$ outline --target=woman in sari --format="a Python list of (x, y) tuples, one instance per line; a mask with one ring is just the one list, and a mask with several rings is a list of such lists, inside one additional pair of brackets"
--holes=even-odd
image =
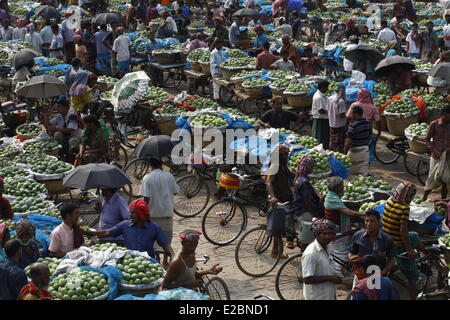
[(89, 73), (83, 70), (79, 70), (76, 74), (74, 81), (70, 88), (69, 93), (71, 97), (71, 103), (72, 107), (75, 111), (79, 112), (83, 109), (85, 105), (93, 101), (88, 94), (88, 87)]

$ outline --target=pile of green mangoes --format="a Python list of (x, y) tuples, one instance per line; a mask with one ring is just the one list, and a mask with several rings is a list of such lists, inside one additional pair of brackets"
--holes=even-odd
[(328, 90), (325, 94), (325, 96), (330, 96), (335, 94), (336, 92), (336, 88), (337, 82), (333, 81), (329, 81), (329, 85)]
[(49, 291), (52, 295), (54, 297), (61, 300), (89, 300), (94, 299), (105, 294), (109, 291), (109, 287), (108, 280), (105, 275), (96, 272), (79, 269), (73, 269), (68, 273), (60, 274), (49, 283)]
[(244, 81), (242, 84), (243, 87), (253, 87), (268, 86), (270, 85), (270, 81), (260, 78), (252, 78)]
[(198, 61), (200, 63), (206, 64), (210, 63), (210, 53), (209, 55), (205, 54), (201, 56)]
[(299, 144), (304, 147), (310, 149), (318, 145), (319, 145), (319, 141), (315, 138), (310, 136), (302, 136), (296, 138), (296, 143)]
[(391, 100), (393, 98), (389, 95), (383, 95), (381, 94), (374, 98), (373, 101), (375, 105), (375, 106), (379, 107), (383, 105), (387, 102)]
[(290, 130), (288, 130), (284, 128), (279, 128), (278, 130), (280, 134), (285, 134), (289, 135), (294, 134), (294, 132)]
[(257, 70), (244, 70), (240, 72), (234, 75), (233, 74), (233, 78), (241, 78), (253, 76), (258, 74), (260, 72)]
[(100, 99), (103, 100), (107, 101), (111, 100), (112, 96), (112, 90), (110, 90), (108, 91), (102, 92), (100, 95)]
[(358, 187), (354, 186), (345, 186), (344, 189), (344, 195), (342, 196), (342, 200), (345, 201), (359, 201), (367, 199), (370, 197), (370, 194), (367, 187), (359, 186)]
[(433, 63), (427, 62), (422, 62), (421, 59), (411, 58), (409, 59), (415, 64), (415, 68), (416, 70), (423, 69), (431, 69), (433, 67)]
[(24, 150), (27, 152), (45, 152), (50, 151), (54, 149), (59, 146), (59, 142), (52, 140), (48, 141), (36, 141), (26, 144), (25, 143)]
[(6, 167), (7, 166), (11, 166), (11, 162), (12, 162), (10, 159), (6, 158), (0, 158), (0, 168)]
[(258, 120), (252, 117), (251, 117), (244, 115), (243, 116), (239, 116), (239, 120), (240, 119), (250, 124), (254, 125), (258, 124)]
[(14, 146), (8, 146), (4, 147), (0, 147), (0, 157), (6, 157), (11, 155), (17, 152), (19, 150)]
[(196, 20), (198, 21), (193, 21), (189, 24), (189, 28), (201, 29), (206, 27), (206, 25), (204, 21), (200, 21)]
[(392, 190), (392, 186), (388, 183), (383, 180), (382, 179), (371, 176), (354, 176), (351, 180), (352, 185), (356, 187), (365, 187), (379, 190), (388, 191)]
[(33, 212), (37, 212), (44, 209), (49, 208), (53, 206), (53, 202), (37, 197), (18, 197), (11, 202), (11, 205), (14, 212), (18, 213)]
[(350, 159), (347, 155), (337, 152), (332, 152), (331, 155), (335, 158), (340, 161), (348, 168), (351, 166), (351, 162)]
[(0, 219), (0, 223), (5, 223), (7, 227), (10, 232), (15, 230), (15, 222), (14, 222), (10, 219)]
[(49, 216), (54, 218), (59, 219), (61, 220), (62, 218), (58, 209), (52, 209), (50, 210), (44, 210), (39, 213), (40, 215), (44, 215)]
[(124, 278), (121, 282), (122, 284), (131, 285), (149, 284), (158, 280), (162, 278), (164, 274), (164, 270), (159, 264), (155, 264), (143, 257), (135, 257), (127, 255), (121, 259), (117, 265), (117, 268), (123, 272)]
[(273, 87), (279, 89), (284, 89), (288, 88), (292, 81), (293, 80), (287, 79), (277, 79), (271, 83), (271, 87)]
[(388, 85), (384, 83), (379, 83), (378, 85), (374, 86), (373, 90), (375, 94), (380, 95), (392, 96), (392, 92)]
[(381, 201), (374, 202), (370, 202), (362, 204), (360, 208), (359, 207), (359, 212), (364, 213), (369, 209), (373, 209), (379, 206), (385, 202), (385, 200), (379, 200)]
[(205, 50), (199, 49), (195, 49), (189, 53), (188, 58), (189, 60), (195, 62), (199, 61), (201, 57), (207, 55), (208, 57), (210, 56), (210, 52)]
[(402, 91), (397, 95), (402, 96), (410, 96), (420, 93), (416, 90), (418, 89), (407, 89)]
[[(53, 275), (54, 274), (59, 264), (62, 260), (57, 258), (47, 257), (45, 258), (38, 258), (37, 262), (40, 263), (42, 263), (48, 266), (51, 275)], [(30, 273), (31, 265), (28, 265), (24, 270), (28, 277), (31, 277)]]
[(294, 172), (296, 171), (298, 163), (301, 159), (302, 158), (306, 156), (311, 156), (315, 161), (313, 172), (313, 174), (320, 174), (325, 173), (331, 171), (331, 169), (327, 156), (317, 152), (318, 151), (310, 151), (308, 152), (304, 152), (298, 153), (291, 155), (289, 163), (289, 168)]
[(62, 61), (58, 59), (54, 58), (44, 58), (46, 64), (50, 66), (54, 66), (57, 65), (62, 64)]
[(17, 130), (16, 130), (19, 135), (37, 135), (42, 131), (41, 127), (37, 124), (30, 123), (28, 124), (24, 124), (18, 127)]
[(184, 110), (172, 104), (168, 103), (166, 104), (165, 104), (161, 107), (155, 110), (154, 113), (160, 115), (174, 115), (178, 114), (182, 111)]
[(440, 238), (441, 242), (447, 247), (450, 247), (450, 233), (449, 233), (445, 235), (441, 237)]
[(45, 160), (36, 165), (32, 166), (31, 170), (35, 173), (46, 174), (61, 174), (70, 171), (74, 167), (70, 164), (63, 161), (54, 161), (54, 160), (50, 158), (49, 160), (45, 161)]
[(402, 100), (397, 100), (390, 103), (385, 110), (386, 112), (393, 113), (401, 114), (404, 113), (409, 113), (414, 111), (418, 111), (418, 108), (414, 102), (406, 99), (400, 99)]
[(150, 86), (148, 90), (146, 95), (142, 100), (142, 101), (146, 101), (148, 103), (152, 106), (156, 106), (168, 100), (168, 96), (167, 92), (164, 89), (157, 87)]
[(43, 162), (47, 162), (51, 160), (56, 161), (53, 157), (44, 154), (38, 153), (34, 153), (29, 152), (18, 155), (14, 158), (14, 162), (17, 163), (33, 166), (37, 165)]
[(199, 115), (195, 117), (195, 119), (191, 122), (191, 126), (212, 127), (220, 127), (227, 126), (227, 123), (228, 124), (226, 120), (216, 115)]
[(406, 131), (417, 136), (425, 137), (428, 133), (429, 125), (425, 123), (414, 123), (416, 124), (412, 124), (404, 131)]
[(227, 51), (227, 57), (230, 58), (242, 58), (247, 57), (246, 53), (243, 51), (239, 49), (231, 49)]
[(442, 109), (447, 103), (446, 99), (441, 95), (437, 93), (432, 93), (422, 96), (421, 97), (424, 102), (425, 102), (427, 110), (428, 109)]
[(90, 248), (95, 251), (105, 251), (111, 248), (112, 248), (112, 251), (126, 251), (127, 249), (127, 248), (120, 246), (115, 243), (110, 243), (106, 242), (108, 243), (99, 243), (92, 246)]
[(22, 197), (34, 197), (40, 194), (46, 194), (47, 192), (45, 185), (24, 177), (18, 177), (14, 178), (5, 178), (4, 187), (4, 194), (13, 196)]
[(328, 190), (328, 181), (325, 179), (314, 179), (313, 181), (312, 179), (312, 184), (315, 189), (320, 193), (322, 194), (326, 194)]
[(196, 97), (187, 101), (189, 105), (194, 107), (197, 109), (204, 109), (208, 108), (217, 109), (219, 106), (216, 102), (208, 98), (200, 97)]
[(241, 58), (232, 58), (227, 60), (221, 64), (222, 67), (243, 68), (247, 67), (252, 61), (253, 63), (254, 58), (248, 57), (243, 57)]
[(106, 83), (115, 83), (119, 81), (119, 79), (108, 76), (99, 76), (97, 82)]
[(271, 71), (266, 75), (269, 77), (275, 79), (284, 79), (289, 76), (294, 76), (298, 74), (297, 72), (286, 70), (273, 70), (275, 71)]
[(8, 166), (10, 167), (4, 167), (0, 168), (0, 177), (4, 178), (8, 177), (13, 178), (21, 176), (21, 177), (25, 177), (31, 174), (26, 170), (20, 167), (12, 166)]
[(434, 202), (431, 200), (426, 200), (424, 201), (418, 197), (414, 197), (411, 202), (411, 204), (421, 205), (424, 204), (430, 204)]
[(285, 91), (286, 92), (290, 92), (297, 93), (301, 92), (305, 93), (310, 91), (311, 89), (308, 85), (304, 84), (297, 83), (293, 83), (287, 87)]

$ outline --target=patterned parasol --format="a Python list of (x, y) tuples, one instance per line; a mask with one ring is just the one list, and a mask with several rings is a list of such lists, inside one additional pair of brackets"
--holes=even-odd
[(143, 70), (138, 72), (128, 73), (121, 79), (116, 83), (112, 91), (111, 103), (112, 103), (116, 112), (128, 113), (147, 93), (150, 81), (150, 79), (147, 74)]

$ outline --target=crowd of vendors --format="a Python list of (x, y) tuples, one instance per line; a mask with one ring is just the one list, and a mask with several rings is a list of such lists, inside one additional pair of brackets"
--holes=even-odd
[[(149, 170), (136, 181), (125, 175), (127, 160), (133, 153), (128, 144), (129, 128), (138, 126), (140, 135), (156, 126), (161, 134), (170, 135), (176, 128), (263, 129), (266, 135), (279, 134), (280, 144), (270, 147), (266, 154), (242, 141), (244, 148), (235, 152), (254, 153), (269, 159), (271, 154), (280, 154), (275, 164), (264, 162), (268, 173), (261, 176), (265, 183), (268, 203), (285, 216), (280, 233), (273, 233), (272, 259), (288, 259), (289, 255), (279, 248), (295, 249), (296, 225), (308, 225), (315, 239), (304, 244), (302, 262), (303, 298), (309, 300), (336, 300), (336, 285), (342, 285), (344, 276), (340, 267), (327, 257), (331, 253), (354, 264), (354, 284), (350, 289), (353, 300), (394, 300), (400, 298), (388, 276), (396, 264), (406, 277), (409, 299), (417, 298), (419, 272), (415, 257), (427, 253), (418, 233), (409, 229), (414, 206), (440, 188), (440, 194), (421, 221), (438, 218), (433, 234), (444, 237), (448, 230), (448, 185), (450, 181), (450, 48), (450, 2), (426, 3), (407, 0), (374, 4), (356, 1), (318, 1), (274, 0), (216, 1), (208, 4), (202, 1), (137, 0), (121, 1), (45, 1), (0, 1), (0, 90), (5, 93), (1, 106), (0, 183), (0, 300), (77, 299), (116, 299), (120, 291), (162, 288), (159, 299), (177, 294), (194, 299), (208, 299), (203, 293), (172, 289), (202, 289), (204, 276), (218, 274), (223, 270), (218, 264), (198, 272), (195, 254), (202, 232), (188, 229), (180, 233), (181, 251), (176, 253), (171, 243), (177, 224), (174, 214), (177, 195), (183, 191), (175, 175), (168, 171), (163, 160), (171, 151), (149, 157)], [(405, 182), (393, 187), (377, 180), (373, 186), (366, 184), (382, 132), (401, 137), (422, 146), (420, 154), (429, 154), (429, 173), (420, 201), (415, 184)], [(53, 196), (50, 181), (85, 193), (92, 188), (101, 193), (94, 208), (100, 217), (97, 229), (83, 226), (80, 209), (71, 198), (59, 204)], [(209, 98), (172, 91), (185, 81), (196, 91), (201, 84), (210, 88)], [(367, 282), (369, 266), (375, 265), (381, 269), (381, 289), (373, 290)], [(336, 235), (350, 230), (355, 219), (364, 219), (364, 228), (350, 237), (334, 240)], [(383, 194), (383, 205), (364, 210), (377, 192)], [(122, 188), (133, 183), (135, 200), (127, 202)], [(224, 195), (227, 187), (218, 182), (214, 200)], [(82, 285), (74, 290), (67, 285), (80, 277)], [(173, 90), (165, 90), (170, 80), (178, 81)], [(270, 214), (268, 224), (281, 223)], [(289, 201), (289, 210), (276, 207)], [(218, 173), (233, 176), (227, 168)], [(232, 91), (236, 100), (225, 98)], [(295, 208), (295, 216), (285, 213)]]

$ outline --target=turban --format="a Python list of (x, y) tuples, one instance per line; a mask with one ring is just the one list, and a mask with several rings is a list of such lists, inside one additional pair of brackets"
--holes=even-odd
[(130, 206), (129, 208), (134, 210), (136, 213), (139, 220), (144, 221), (150, 221), (149, 211), (148, 206), (146, 202), (142, 200), (135, 200)]
[(393, 195), (393, 199), (394, 201), (403, 203), (408, 204), (411, 202), (417, 191), (415, 185), (411, 183), (403, 183), (403, 182), (399, 184), (395, 190)]
[(332, 221), (325, 219), (320, 219), (315, 221), (311, 224), (311, 230), (314, 235), (315, 236), (319, 235), (322, 232), (327, 229), (328, 229), (334, 233), (336, 235), (337, 227)]
[(256, 25), (253, 29), (255, 32), (260, 31), (264, 31), (263, 27), (259, 25)]
[(26, 238), (34, 238), (36, 230), (36, 228), (32, 223), (27, 220), (21, 220), (15, 223), (16, 231), (16, 237), (20, 239), (24, 236), (29, 236)]
[(296, 178), (305, 176), (308, 171), (313, 168), (315, 162), (314, 158), (313, 158), (309, 156), (304, 156), (299, 162), (297, 167)]
[(184, 231), (179, 234), (179, 238), (183, 239), (181, 240), (186, 240), (190, 241), (194, 240), (198, 240), (200, 235), (203, 233), (197, 230), (191, 230), (189, 229)]
[(22, 19), (18, 19), (16, 23), (18, 25), (16, 26), (22, 27), (26, 26), (27, 22), (27, 20), (23, 18)]

